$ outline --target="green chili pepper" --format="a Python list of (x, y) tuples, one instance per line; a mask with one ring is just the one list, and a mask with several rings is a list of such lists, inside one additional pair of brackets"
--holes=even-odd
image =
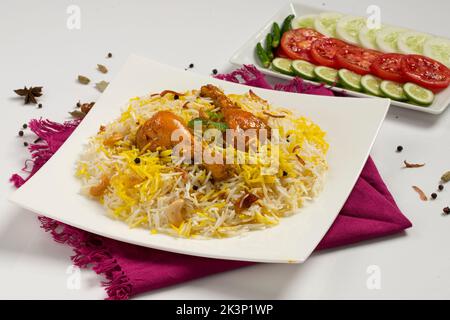
[(256, 47), (256, 53), (259, 59), (261, 64), (264, 68), (268, 68), (270, 65), (270, 60), (268, 56), (267, 57), (267, 52), (266, 52), (261, 44), (262, 43), (258, 43)]
[(274, 48), (274, 49), (278, 47), (280, 43), (281, 35), (281, 31), (279, 26), (275, 21), (272, 26), (272, 39), (273, 37), (272, 44), (272, 48)]
[(283, 22), (281, 30), (281, 36), (287, 31), (291, 30), (292, 28), (291, 23), (294, 17), (295, 17), (292, 13), (291, 15), (287, 16)]
[(265, 49), (268, 57), (270, 61), (272, 61), (274, 57), (272, 50), (272, 46), (273, 38), (271, 33), (268, 33), (265, 40)]

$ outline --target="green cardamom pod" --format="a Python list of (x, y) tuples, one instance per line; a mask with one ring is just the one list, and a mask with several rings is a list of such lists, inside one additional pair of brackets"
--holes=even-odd
[(449, 182), (450, 180), (450, 171), (445, 172), (442, 176), (441, 179), (444, 182)]

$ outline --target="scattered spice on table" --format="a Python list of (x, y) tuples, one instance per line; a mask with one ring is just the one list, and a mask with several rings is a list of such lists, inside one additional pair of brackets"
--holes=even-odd
[(78, 104), (77, 102), (77, 108), (79, 104), (79, 110), (74, 110), (68, 113), (72, 116), (72, 117), (80, 119), (84, 118), (89, 111), (91, 110), (95, 103), (96, 102), (83, 103), (79, 102)]
[(23, 129), (27, 129), (28, 126), (25, 122), (22, 126)]
[(31, 87), (27, 88), (26, 86), (22, 89), (18, 89), (14, 90), (15, 93), (20, 96), (24, 97), (24, 103), (27, 104), (31, 103), (36, 104), (37, 102), (36, 98), (42, 96), (42, 86), (38, 87)]
[(194, 66), (194, 64), (192, 62), (190, 65), (189, 63), (189, 68), (193, 68)]
[(413, 190), (417, 192), (419, 194), (419, 198), (423, 201), (427, 201), (428, 199), (426, 195), (420, 188), (416, 186), (412, 186)]
[(77, 108), (80, 108), (81, 107), (81, 103), (80, 100), (79, 100), (76, 105)]
[(91, 102), (89, 103), (85, 103), (81, 104), (80, 108), (81, 112), (84, 112), (82, 113), (87, 114), (92, 108), (94, 106), (95, 102)]
[(450, 214), (450, 207), (446, 206), (448, 207), (444, 207), (443, 209), (443, 213), (446, 215)]
[(217, 75), (218, 71), (217, 69), (213, 69), (212, 72), (213, 75)]
[(441, 177), (441, 181), (443, 181), (445, 183), (450, 181), (450, 171), (448, 171), (444, 173)]
[(134, 159), (135, 164), (139, 164), (141, 161), (139, 157), (138, 157)]
[(424, 163), (422, 164), (410, 163), (405, 160), (404, 162), (405, 166), (405, 168), (417, 168), (422, 167), (426, 164)]
[(104, 91), (107, 87), (109, 84), (109, 82), (105, 81), (101, 81), (97, 83), (96, 83), (95, 87), (101, 92), (105, 92)]
[(400, 146), (397, 146), (396, 150), (398, 151), (396, 152), (401, 152), (403, 150), (403, 146), (399, 145)]
[(87, 77), (82, 75), (78, 75), (78, 79), (79, 83), (86, 85), (90, 83), (90, 79)]
[(107, 55), (107, 58), (112, 58), (112, 54), (110, 51)]
[(28, 142), (24, 142), (23, 144), (26, 148), (28, 146)]
[(441, 191), (445, 188), (444, 187), (441, 183), (438, 187), (438, 190)]
[(23, 137), (24, 133), (21, 129), (18, 133), (19, 136), (22, 137)]
[(70, 115), (75, 118), (79, 119), (83, 119), (86, 115), (85, 113), (78, 110), (74, 110), (68, 113), (70, 114)]
[(42, 104), (40, 102), (38, 105), (39, 110), (41, 107), (42, 109)]
[(436, 199), (437, 198), (437, 194), (436, 193), (432, 193), (431, 196), (432, 199)]
[(99, 72), (100, 71), (102, 73), (107, 73), (108, 71), (107, 67), (101, 64), (97, 64), (97, 68)]

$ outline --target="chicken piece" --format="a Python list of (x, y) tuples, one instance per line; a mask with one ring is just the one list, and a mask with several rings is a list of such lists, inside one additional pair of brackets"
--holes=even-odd
[[(144, 123), (138, 130), (136, 136), (136, 143), (138, 148), (142, 151), (150, 150), (155, 152), (158, 147), (165, 149), (170, 149), (177, 145), (182, 141), (192, 144), (193, 142), (193, 136), (180, 117), (169, 111), (159, 111)], [(172, 133), (177, 130), (179, 130), (179, 140), (172, 140)]]
[[(149, 150), (154, 151), (159, 147), (166, 149), (172, 148), (177, 145), (182, 141), (191, 144), (191, 156), (192, 158), (194, 148), (193, 145), (194, 141), (194, 137), (190, 130), (186, 126), (181, 118), (169, 111), (159, 111), (144, 123), (138, 130), (136, 136), (136, 143), (138, 148), (142, 151)], [(223, 164), (209, 164), (203, 163), (204, 167), (211, 172), (213, 178), (218, 181), (228, 178), (230, 176), (232, 169), (230, 166)], [(179, 130), (179, 140), (172, 140), (172, 134), (175, 130)]]
[(261, 129), (266, 129), (269, 135), (270, 131), (270, 128), (265, 121), (257, 117), (250, 112), (243, 110), (237, 106), (217, 87), (213, 85), (209, 84), (201, 87), (200, 94), (201, 96), (206, 97), (212, 99), (215, 106), (220, 108), (223, 115), (225, 121), (229, 128), (234, 129), (239, 128), (243, 130), (252, 129), (260, 130)]

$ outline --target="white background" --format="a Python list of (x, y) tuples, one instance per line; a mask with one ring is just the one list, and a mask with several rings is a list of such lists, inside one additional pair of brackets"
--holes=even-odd
[[(16, 137), (20, 127), (30, 119), (40, 117), (63, 121), (78, 100), (95, 101), (100, 94), (91, 86), (81, 86), (76, 81), (77, 74), (83, 74), (96, 81), (111, 79), (131, 52), (182, 68), (194, 63), (193, 72), (209, 75), (214, 67), (222, 72), (232, 70), (227, 60), (248, 38), (282, 6), (283, 1), (239, 1), (235, 0), (209, 1), (86, 1), (33, 1), (1, 0), (0, 8), (0, 127), (3, 144), (0, 159), (0, 298), (100, 299), (106, 297), (99, 279), (92, 271), (82, 270), (79, 290), (68, 287), (71, 248), (58, 244), (42, 231), (35, 216), (6, 202), (6, 197), (15, 189), (7, 182), (11, 173), (19, 171), (27, 157), (22, 138)], [(428, 193), (435, 191), (440, 175), (450, 168), (450, 110), (436, 116), (392, 107), (371, 153), (383, 177), (401, 209), (412, 222), (414, 227), (403, 234), (314, 254), (304, 265), (259, 265), (182, 284), (142, 295), (137, 298), (160, 299), (249, 299), (425, 298), (450, 299), (450, 216), (441, 217), (442, 207), (450, 205), (450, 185), (433, 201), (421, 202), (410, 186), (418, 185)], [(308, 1), (325, 10), (334, 10), (363, 16), (368, 5), (375, 4), (381, 6), (382, 22), (411, 28), (450, 38), (450, 31), (447, 14), (450, 10), (450, 2), (434, 0), (427, 1), (335, 0), (333, 1)], [(23, 105), (12, 91), (25, 85), (43, 85), (45, 94), (40, 100), (45, 107), (38, 109), (32, 105)], [(70, 30), (66, 27), (67, 7), (73, 3), (81, 8), (81, 30)], [(377, 265), (381, 273), (381, 289), (369, 290), (366, 284), (368, 277), (367, 267)], [(403, 160), (426, 163), (425, 167), (418, 169), (401, 169)], [(105, 76), (95, 70), (97, 62), (109, 66), (110, 72)], [(395, 153), (397, 144), (405, 147), (402, 153)], [(115, 56), (111, 59), (104, 59), (108, 51)], [(30, 135), (24, 139), (32, 142)]]

